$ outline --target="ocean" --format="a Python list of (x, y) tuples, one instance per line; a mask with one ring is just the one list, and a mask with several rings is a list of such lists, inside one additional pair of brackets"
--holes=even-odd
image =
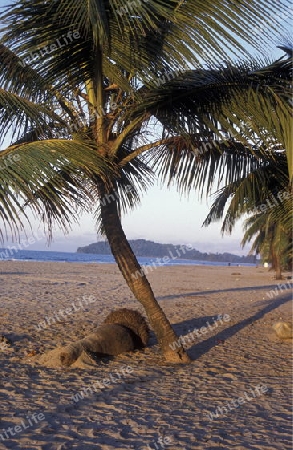
[[(70, 263), (96, 263), (100, 264), (111, 263), (115, 263), (114, 259), (112, 255), (106, 255), (64, 252), (46, 251), (37, 251), (19, 250), (17, 251), (4, 249), (0, 249), (0, 261), (9, 261), (13, 260), (30, 261), (38, 261), (43, 262), (48, 261)], [(165, 263), (162, 258), (152, 257), (138, 257), (139, 263), (144, 266), (162, 266), (185, 265), (225, 266), (227, 266), (228, 262), (217, 262), (183, 259), (176, 258), (176, 256), (170, 256), (169, 261)], [(256, 264), (248, 263), (231, 263), (230, 266), (243, 266), (252, 267)]]

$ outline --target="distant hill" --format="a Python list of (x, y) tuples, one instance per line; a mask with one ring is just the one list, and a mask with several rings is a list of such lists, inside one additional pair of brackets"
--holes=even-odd
[[(157, 243), (155, 242), (142, 239), (138, 239), (136, 240), (130, 240), (129, 243), (136, 256), (146, 257), (161, 258), (167, 257), (171, 259), (188, 259), (205, 261), (235, 263), (255, 263), (255, 256), (241, 256), (228, 253), (219, 254), (207, 253), (203, 253), (189, 246)], [(78, 248), (76, 253), (81, 253), (107, 255), (111, 254), (111, 251), (108, 242), (104, 241), (90, 244), (87, 246)]]

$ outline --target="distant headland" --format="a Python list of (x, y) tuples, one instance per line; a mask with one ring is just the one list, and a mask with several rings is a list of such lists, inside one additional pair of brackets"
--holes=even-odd
[[(133, 251), (137, 257), (152, 257), (163, 258), (171, 254), (175, 256), (178, 259), (187, 259), (194, 260), (218, 262), (237, 263), (237, 264), (244, 263), (255, 263), (255, 255), (242, 256), (226, 253), (203, 253), (195, 249), (189, 245), (183, 245), (163, 244), (143, 239), (128, 240)], [(111, 253), (110, 247), (107, 241), (100, 241), (77, 249), (77, 253), (95, 254), (106, 255), (110, 255)]]

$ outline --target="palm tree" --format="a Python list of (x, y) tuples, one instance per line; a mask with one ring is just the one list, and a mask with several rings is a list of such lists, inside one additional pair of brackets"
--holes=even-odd
[[(144, 307), (166, 359), (173, 362), (189, 362), (183, 348), (172, 349), (170, 344), (176, 341), (176, 335), (156, 299), (146, 276), (133, 277), (141, 269), (128, 243), (121, 224), (121, 213), (137, 205), (141, 192), (151, 184), (157, 167), (163, 179), (176, 182), (181, 190), (188, 191), (196, 185), (193, 172), (204, 149), (209, 153), (249, 147), (251, 135), (263, 135), (261, 102), (274, 109), (283, 127), (287, 125), (289, 109), (283, 97), (288, 90), (289, 65), (281, 61), (275, 66), (254, 62), (233, 67), (231, 54), (247, 54), (242, 42), (257, 43), (258, 32), (256, 21), (270, 23), (271, 12), (284, 16), (289, 5), (287, 1), (257, 0), (225, 4), (219, 0), (204, 4), (200, 1), (133, 1), (129, 12), (122, 0), (89, 1), (71, 0), (44, 2), (23, 0), (8, 8), (0, 17), (2, 23), (0, 83), (0, 136), (13, 129), (11, 146), (0, 157), (19, 155), (23, 163), (20, 169), (10, 162), (8, 171), (2, 171), (1, 215), (8, 225), (20, 226), (18, 210), (24, 211), (23, 199), (47, 222), (50, 230), (54, 219), (66, 227), (70, 203), (82, 208), (87, 197), (92, 203), (100, 199), (97, 216), (121, 272), (131, 290)], [(239, 125), (244, 126), (250, 119), (256, 121), (244, 138), (239, 131)], [(277, 27), (272, 27), (266, 38), (273, 38)], [(225, 127), (230, 139), (223, 139), (221, 131)], [(160, 129), (154, 133), (154, 124), (160, 124)], [(270, 133), (270, 126), (265, 125), (266, 134)], [(27, 166), (33, 162), (36, 172)], [(256, 71), (265, 65), (264, 71)]]
[[(256, 137), (253, 152), (245, 150), (214, 155), (213, 170), (206, 184), (209, 190), (213, 184), (215, 179), (221, 180), (223, 187), (216, 192), (215, 199), (208, 215), (204, 222), (204, 226), (208, 226), (211, 222), (223, 219), (222, 232), (231, 232), (237, 220), (247, 214), (251, 215), (244, 223), (245, 234), (242, 243), (242, 247), (255, 237), (250, 253), (261, 253), (272, 265), (272, 270), (276, 270), (276, 279), (282, 279), (281, 269), (292, 267), (292, 175), (292, 137), (290, 132), (292, 119), (288, 115), (289, 120), (288, 125), (282, 128), (279, 114), (264, 105), (263, 110), (264, 121), (274, 122), (270, 129), (270, 139), (265, 142), (263, 138)], [(292, 63), (292, 45), (281, 46), (288, 56), (287, 62)], [(211, 164), (210, 160), (204, 159), (198, 169), (198, 177), (201, 172), (206, 170), (206, 166)], [(282, 76), (282, 68), (279, 61), (273, 65), (281, 70), (278, 76)], [(284, 99), (291, 108), (292, 103), (285, 93)], [(263, 124), (263, 132), (266, 132)]]
[[(269, 211), (265, 213), (259, 213), (247, 218), (244, 225), (245, 233), (242, 242), (243, 246), (254, 238), (250, 253), (255, 252), (262, 255), (262, 258), (272, 263), (272, 270), (275, 270), (277, 280), (282, 280), (282, 270), (288, 268), (288, 266), (292, 265), (292, 198), (291, 200), (290, 210), (291, 224), (290, 230), (288, 230), (288, 223), (275, 220), (273, 211)], [(280, 205), (278, 209), (284, 209), (284, 205)], [(288, 204), (290, 202), (284, 202)]]

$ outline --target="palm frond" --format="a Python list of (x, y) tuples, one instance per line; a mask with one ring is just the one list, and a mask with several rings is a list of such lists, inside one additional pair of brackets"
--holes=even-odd
[[(287, 267), (292, 265), (292, 194), (290, 197), (290, 204), (285, 202), (280, 203), (273, 208), (264, 213), (262, 212), (257, 213), (247, 219), (244, 224), (245, 233), (241, 245), (245, 245), (253, 240), (250, 254), (255, 252), (260, 254), (268, 261), (274, 263), (278, 259), (280, 266)], [(290, 226), (287, 227), (288, 223), (284, 222), (283, 218), (287, 215), (286, 210), (290, 215)], [(276, 214), (280, 220), (275, 221)]]
[(210, 211), (203, 224), (204, 226), (208, 226), (212, 222), (222, 219), (225, 213), (221, 231), (224, 233), (226, 231), (231, 232), (237, 220), (244, 214), (270, 209), (283, 201), (279, 199), (287, 190), (289, 179), (287, 169), (287, 162), (284, 154), (280, 154), (273, 158), (268, 157), (258, 160), (254, 168), (242, 173), (235, 171), (236, 177), (232, 182), (225, 184), (225, 186), (215, 194), (215, 200), (211, 207)]
[(36, 103), (48, 101), (49, 94), (47, 93), (48, 89), (48, 85), (42, 77), (38, 73), (38, 72), (28, 65), (25, 64), (13, 51), (3, 44), (0, 44), (0, 58), (1, 62), (0, 77), (0, 84), (3, 89), (24, 98)]
[[(262, 104), (257, 107), (257, 102), (263, 99), (270, 113), (277, 107), (282, 108), (284, 115), (290, 109), (287, 103), (291, 96), (291, 77), (292, 73), (290, 65), (286, 60), (286, 71), (282, 62), (276, 65), (272, 64), (265, 69), (266, 77), (260, 75), (257, 71), (261, 66), (259, 61), (248, 65), (247, 63), (215, 69), (200, 69), (187, 71), (165, 83), (156, 89), (151, 89), (142, 93), (143, 103), (139, 98), (137, 108), (133, 108), (133, 114), (138, 114), (143, 110), (150, 112), (162, 122), (166, 129), (172, 131), (180, 125), (182, 132), (191, 133), (198, 131), (200, 124), (204, 125), (207, 129), (217, 133), (219, 127), (237, 135), (237, 128), (250, 117), (253, 122), (254, 116), (264, 109)], [(252, 130), (251, 135), (253, 135), (253, 125), (251, 122)], [(253, 109), (257, 108), (254, 114)], [(264, 121), (263, 117), (261, 125)]]
[[(196, 153), (200, 147), (215, 148), (216, 144), (222, 148), (249, 148), (252, 153), (256, 150), (267, 154), (271, 150), (272, 155), (277, 149), (287, 151), (288, 161), (292, 150), (291, 142), (292, 108), (289, 99), (291, 88), (291, 67), (289, 62), (280, 61), (268, 66), (261, 72), (259, 64), (232, 66), (216, 70), (199, 70), (189, 71), (155, 89), (141, 92), (141, 97), (137, 101), (137, 107), (132, 109), (132, 119), (138, 116), (144, 111), (154, 115), (163, 126), (163, 139), (178, 133), (179, 128), (181, 135), (180, 143), (185, 140), (186, 144), (186, 150), (192, 148)], [(181, 149), (178, 148), (178, 162)], [(185, 157), (192, 159), (192, 155)]]
[(168, 139), (168, 143), (149, 151), (145, 158), (152, 170), (156, 171), (163, 182), (171, 183), (175, 183), (180, 192), (187, 194), (192, 190), (197, 190), (201, 196), (210, 194), (212, 187), (233, 183), (242, 176), (260, 167), (262, 155), (256, 149), (254, 154), (242, 144), (237, 142), (212, 140), (208, 137), (206, 141), (202, 140), (202, 136), (199, 132), (198, 134), (186, 137), (176, 137)]
[(31, 128), (37, 127), (44, 130), (52, 127), (52, 123), (62, 124), (65, 128), (65, 124), (59, 116), (52, 109), (48, 108), (42, 104), (35, 103), (21, 96), (12, 93), (1, 88), (0, 89), (0, 142), (1, 144), (7, 134), (12, 131), (12, 139), (20, 139), (21, 136), (31, 131)]
[[(224, 2), (215, 0), (184, 2), (176, 0), (165, 2), (158, 0), (127, 2), (123, 0), (105, 1), (66, 0), (61, 2), (56, 0), (42, 3), (38, 0), (14, 1), (0, 16), (0, 20), (4, 25), (5, 37), (3, 41), (22, 59), (31, 61), (30, 65), (36, 69), (56, 86), (60, 86), (69, 76), (72, 85), (79, 86), (92, 76), (95, 66), (96, 49), (100, 49), (113, 64), (131, 73), (136, 72), (144, 81), (155, 75), (161, 70), (181, 68), (185, 66), (185, 61), (199, 65), (203, 61), (213, 61), (231, 60), (231, 54), (239, 52), (246, 55), (245, 44), (249, 43), (260, 48), (260, 43), (273, 42), (279, 34), (279, 22), (290, 15), (290, 3), (286, 0), (281, 0), (277, 3), (272, 0), (251, 0), (244, 2)], [(36, 54), (37, 58), (31, 58), (31, 53)]]
[(96, 177), (106, 180), (114, 168), (92, 150), (91, 146), (81, 142), (58, 140), (46, 140), (12, 146), (0, 153), (0, 216), (5, 225), (5, 230), (9, 229), (15, 237), (21, 229), (23, 224), (21, 217), (23, 215), (28, 218), (26, 211), (27, 206), (49, 224), (47, 228), (51, 228), (53, 218), (57, 221), (61, 227), (66, 228), (66, 224), (70, 222), (74, 208), (86, 208), (92, 198), (90, 188), (87, 181)]

